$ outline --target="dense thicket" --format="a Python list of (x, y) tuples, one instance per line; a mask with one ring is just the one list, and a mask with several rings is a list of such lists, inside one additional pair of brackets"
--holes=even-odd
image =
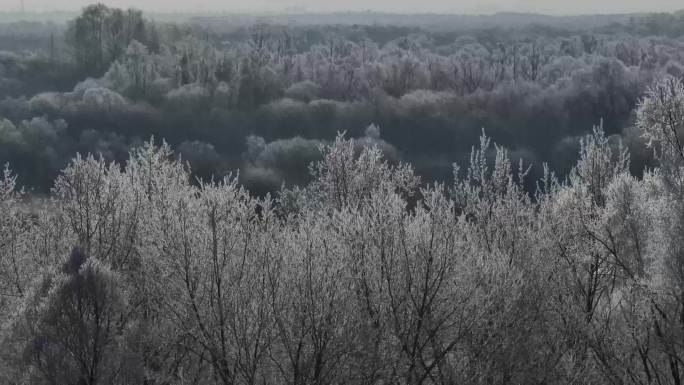
[[(10, 384), (310, 384), (681, 384), (684, 354), (684, 148), (681, 143), (684, 126), (684, 85), (672, 76), (654, 84), (638, 107), (636, 125), (658, 165), (636, 178), (629, 173), (629, 151), (598, 128), (580, 140), (579, 159), (564, 181), (547, 170), (533, 195), (526, 190), (527, 166), (513, 164), (510, 154), (483, 135), (462, 172), (454, 165), (455, 182), (424, 185), (409, 164), (387, 162), (377, 142), (339, 137), (321, 148), (320, 159), (308, 168), (313, 182), (261, 198), (254, 197), (232, 177), (205, 183), (191, 184), (191, 175), (168, 145), (146, 143), (132, 151), (126, 164), (108, 162), (101, 156), (75, 157), (55, 181), (51, 199), (34, 208), (27, 205), (11, 171), (7, 170), (0, 182), (0, 382)], [(252, 147), (270, 146), (252, 137)], [(378, 128), (370, 128), (367, 137), (375, 137)]]
[[(667, 75), (682, 77), (684, 66), (680, 14), (651, 15), (601, 27), (591, 17), (572, 19), (579, 25), (595, 25), (581, 32), (560, 21), (565, 29), (539, 25), (464, 30), (464, 25), (434, 28), (417, 25), (250, 25), (222, 26), (221, 19), (199, 20), (205, 24), (170, 24), (149, 22), (138, 11), (122, 11), (94, 4), (67, 25), (31, 23), (18, 23), (0, 28), (0, 82), (0, 163), (10, 162), (25, 185), (46, 193), (58, 173), (75, 153), (100, 153), (108, 160), (125, 161), (129, 150), (152, 137), (166, 139), (201, 178), (226, 175), (228, 170), (241, 169), (240, 181), (260, 195), (278, 189), (282, 183), (300, 184), (309, 180), (305, 165), (319, 158), (317, 147), (332, 141), (338, 131), (366, 142), (377, 142), (391, 160), (410, 161), (427, 180), (450, 179), (452, 160), (467, 161), (471, 146), (483, 130), (511, 150), (512, 157), (534, 164), (532, 175), (540, 177), (544, 160), (564, 175), (569, 171), (581, 137), (602, 120), (607, 135), (622, 135), (633, 150), (633, 171), (638, 174), (652, 158), (642, 147), (633, 127), (633, 108), (651, 80)], [(519, 15), (508, 15), (511, 20), (528, 20)]]

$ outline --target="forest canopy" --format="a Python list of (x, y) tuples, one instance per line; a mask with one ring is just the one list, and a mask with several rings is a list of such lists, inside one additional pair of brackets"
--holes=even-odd
[(301, 22), (213, 17), (170, 22), (150, 19), (139, 11), (113, 9), (100, 4), (89, 6), (67, 23), (15, 22), (0, 24), (0, 165), (0, 236), (0, 384), (129, 385), (269, 385), (636, 384), (681, 385), (684, 372), (684, 14), (552, 18), (520, 14), (473, 17), (418, 15), (413, 22), (400, 16), (359, 14), (298, 17)]
[[(579, 148), (580, 138), (600, 123), (608, 135), (618, 135), (633, 151), (632, 172), (638, 174), (654, 161), (634, 128), (634, 107), (651, 82), (666, 75), (680, 77), (684, 72), (682, 14), (658, 14), (627, 17), (546, 18), (541, 16), (505, 15), (477, 18), (435, 17), (430, 28), (429, 16), (420, 16), (413, 25), (397, 16), (372, 16), (391, 24), (372, 23), (358, 15), (331, 16), (331, 24), (317, 24), (302, 16), (298, 25), (274, 17), (269, 25), (258, 20), (199, 18), (174, 23), (148, 20), (141, 12), (92, 5), (68, 23), (19, 22), (0, 24), (0, 163), (10, 163), (24, 186), (37, 193), (48, 193), (56, 176), (76, 152), (102, 154), (106, 159), (125, 163), (128, 151), (153, 137), (168, 142), (200, 178), (221, 177), (240, 168), (240, 182), (260, 195), (310, 180), (305, 165), (319, 159), (317, 145), (331, 142), (340, 131), (354, 138), (364, 138), (368, 127), (377, 127), (379, 134), (363, 140), (378, 140), (389, 159), (411, 162), (427, 181), (450, 180), (452, 161), (465, 161), (483, 129), (515, 157), (533, 165), (532, 175), (542, 176), (544, 161), (565, 176)], [(269, 153), (255, 155), (249, 144), (261, 140)]]
[[(0, 381), (9, 384), (490, 384), (495, 383), (680, 384), (684, 355), (684, 240), (684, 149), (680, 143), (684, 119), (684, 83), (670, 76), (654, 83), (637, 107), (636, 125), (657, 165), (639, 177), (631, 176), (629, 150), (607, 136), (600, 126), (581, 138), (577, 160), (564, 180), (546, 168), (533, 194), (525, 187), (529, 169), (522, 163), (517, 167), (509, 152), (482, 135), (467, 164), (453, 166), (454, 183), (424, 184), (411, 165), (384, 158), (377, 127), (369, 127), (363, 140), (338, 136), (329, 144), (318, 143), (319, 159), (309, 166), (311, 182), (256, 198), (232, 176), (194, 184), (188, 166), (177, 159), (170, 145), (147, 142), (131, 151), (125, 164), (107, 161), (103, 156), (74, 157), (55, 180), (51, 199), (37, 207), (27, 205), (14, 173), (7, 168), (0, 180), (0, 341)], [(249, 137), (250, 160), (259, 164), (281, 153), (314, 145), (303, 139), (267, 143), (261, 138)]]

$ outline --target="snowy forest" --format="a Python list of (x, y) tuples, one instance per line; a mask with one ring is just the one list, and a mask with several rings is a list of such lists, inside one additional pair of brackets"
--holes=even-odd
[(423, 16), (412, 22), (385, 15), (382, 23), (341, 15), (331, 21), (197, 18), (180, 21), (152, 20), (136, 10), (119, 10), (99, 4), (88, 7), (66, 23), (43, 21), (0, 21), (0, 273), (0, 383), (60, 385), (271, 385), (632, 384), (681, 385), (684, 381), (684, 13), (601, 17), (551, 17), (511, 15), (451, 19)]

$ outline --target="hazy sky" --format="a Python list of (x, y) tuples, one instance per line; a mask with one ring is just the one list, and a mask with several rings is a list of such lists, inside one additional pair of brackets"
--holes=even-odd
[[(649, 11), (671, 11), (684, 8), (684, 0), (483, 0), (479, 1), (467, 0), (136, 0), (99, 0), (109, 5), (120, 7), (134, 7), (145, 10), (166, 11), (197, 11), (201, 12), (212, 11), (266, 11), (277, 12), (285, 10), (331, 11), (344, 10), (370, 10), (409, 13), (413, 12), (462, 13), (489, 13), (501, 11), (535, 12), (559, 14), (598, 13), (615, 13)], [(23, 0), (27, 10), (36, 11), (65, 10), (76, 10), (96, 0)], [(21, 0), (0, 0), (0, 10), (20, 10)]]

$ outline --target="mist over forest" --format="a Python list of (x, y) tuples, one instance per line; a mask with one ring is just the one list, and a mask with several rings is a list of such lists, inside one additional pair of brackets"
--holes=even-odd
[(425, 14), (407, 15), (374, 12), (210, 15), (152, 14), (94, 4), (75, 14), (0, 13), (0, 383), (85, 385), (278, 384), (403, 384), (683, 384), (684, 373), (684, 12), (617, 15), (556, 16), (516, 13), (470, 16)]
[[(272, 17), (272, 25), (255, 18), (192, 18), (183, 23), (151, 22), (140, 12), (93, 6), (67, 24), (17, 22), (0, 24), (0, 163), (10, 162), (23, 184), (37, 192), (47, 193), (55, 177), (76, 152), (101, 154), (108, 160), (125, 161), (129, 150), (152, 137), (169, 142), (200, 177), (222, 176), (240, 168), (241, 182), (259, 194), (307, 181), (307, 163), (319, 159), (318, 146), (333, 139), (338, 132), (379, 143), (391, 159), (411, 162), (426, 180), (450, 179), (452, 162), (467, 159), (482, 130), (532, 166), (534, 175), (540, 176), (544, 161), (560, 173), (567, 173), (577, 153), (580, 137), (602, 122), (604, 131), (640, 148), (640, 138), (633, 131), (633, 109), (649, 83), (663, 75), (681, 76), (684, 66), (682, 55), (682, 15), (556, 17), (516, 14), (485, 16), (419, 16), (410, 23), (405, 16), (352, 14), (323, 17), (320, 25), (305, 17)], [(637, 174), (649, 162), (649, 154), (637, 150), (632, 165)], [(373, 138), (366, 136), (368, 126), (375, 126)]]

